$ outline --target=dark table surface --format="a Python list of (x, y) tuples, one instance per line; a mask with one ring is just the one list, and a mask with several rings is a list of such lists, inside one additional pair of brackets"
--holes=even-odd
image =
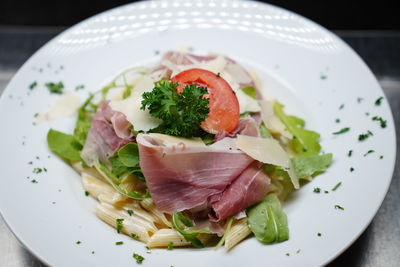
[[(392, 181), (387, 195), (381, 207), (372, 222), (362, 235), (345, 252), (332, 262), (329, 266), (400, 266), (400, 169), (399, 158), (397, 158)], [(396, 129), (400, 121), (400, 31), (336, 31), (337, 35), (345, 41), (361, 56), (377, 77), (389, 101), (395, 119)], [(65, 28), (35, 27), (16, 27), (0, 25), (0, 94), (19, 67), (40, 47)], [(0, 266), (16, 267), (25, 266), (45, 266), (25, 249), (16, 239), (8, 229), (0, 216)], [(399, 141), (399, 132), (397, 128), (397, 137)], [(399, 152), (399, 145), (396, 150)]]

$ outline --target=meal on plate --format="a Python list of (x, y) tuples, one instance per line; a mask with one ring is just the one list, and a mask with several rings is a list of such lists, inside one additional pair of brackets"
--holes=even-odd
[(280, 205), (290, 193), (326, 169), (332, 161), (332, 154), (322, 154), (318, 133), (305, 129), (305, 120), (285, 113), (283, 104), (264, 96), (255, 76), (234, 60), (224, 55), (201, 56), (183, 52), (171, 51), (164, 54), (157, 65), (150, 67), (131, 68), (118, 75), (113, 81), (98, 92), (91, 95), (78, 110), (76, 125), (72, 134), (66, 134), (53, 129), (48, 132), (47, 139), (50, 149), (67, 162), (81, 174), (85, 192), (99, 201), (96, 210), (97, 216), (120, 232), (146, 243), (149, 248), (189, 246), (199, 247), (224, 245), (228, 251), (252, 233), (262, 243), (282, 242), (289, 238), (287, 217)]

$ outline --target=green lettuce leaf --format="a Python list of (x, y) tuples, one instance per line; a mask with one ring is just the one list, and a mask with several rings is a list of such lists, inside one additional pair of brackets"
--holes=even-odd
[(329, 167), (332, 162), (332, 155), (333, 154), (329, 153), (328, 154), (318, 155), (312, 155), (300, 156), (294, 157), (290, 159), (295, 173), (298, 178), (302, 178), (309, 177), (313, 175), (324, 171)]
[(245, 94), (246, 94), (251, 97), (251, 98), (256, 99), (256, 89), (252, 86), (248, 86), (241, 89)]
[(56, 130), (50, 129), (47, 135), (47, 142), (50, 150), (62, 158), (66, 160), (74, 160), (78, 161), (81, 160), (80, 153), (82, 146), (76, 139), (74, 136), (66, 134)]
[(172, 220), (172, 224), (175, 229), (184, 237), (186, 241), (191, 242), (194, 247), (199, 248), (203, 248), (204, 246), (200, 240), (196, 237), (200, 234), (210, 234), (210, 232), (205, 230), (191, 230), (185, 229), (185, 225), (187, 227), (193, 227), (193, 225), (191, 221), (187, 218), (180, 212), (178, 212), (173, 214)]
[(74, 131), (74, 136), (79, 143), (83, 146), (86, 140), (86, 138), (91, 126), (93, 117), (96, 112), (97, 108), (97, 106), (92, 103), (93, 97), (94, 99), (94, 94), (91, 94), (85, 101), (82, 105), (78, 110), (78, 116)]
[(320, 153), (321, 147), (319, 141), (320, 135), (316, 132), (304, 129), (304, 120), (301, 119), (294, 116), (290, 116), (286, 114), (283, 110), (284, 106), (279, 102), (275, 102), (273, 109), (275, 113), (286, 127), (287, 129), (293, 136), (291, 143), (293, 150), (300, 155), (315, 155)]
[(248, 218), (247, 222), (250, 229), (254, 234), (257, 240), (263, 243), (268, 244), (281, 242), (285, 241), (289, 239), (289, 232), (286, 214), (283, 211), (279, 200), (275, 194), (268, 194), (261, 202), (256, 205), (252, 207), (247, 209), (247, 214)]

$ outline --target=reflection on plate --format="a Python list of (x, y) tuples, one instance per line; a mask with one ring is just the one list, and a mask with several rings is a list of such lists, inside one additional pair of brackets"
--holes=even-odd
[[(393, 119), (387, 102), (384, 98), (378, 106), (374, 102), (384, 94), (370, 71), (354, 52), (334, 35), (316, 24), (293, 13), (265, 4), (243, 1), (152, 1), (127, 5), (95, 16), (73, 27), (50, 42), (34, 55), (17, 73), (3, 94), (0, 104), (1, 148), (0, 211), (15, 234), (34, 254), (50, 265), (65, 266), (119, 266), (136, 264), (131, 256), (135, 252), (145, 256), (143, 266), (216, 266), (271, 265), (290, 266), (294, 264), (302, 266), (315, 266), (327, 263), (352, 243), (369, 223), (382, 202), (391, 179), (395, 156), (395, 140)], [(196, 249), (152, 250), (150, 255), (142, 244), (116, 233), (93, 214), (95, 201), (84, 196), (79, 176), (64, 163), (49, 152), (45, 138), (47, 131), (50, 127), (67, 132), (73, 129), (74, 118), (69, 118), (49, 123), (33, 124), (35, 114), (46, 109), (55, 99), (43, 85), (47, 82), (63, 81), (66, 90), (74, 90), (77, 85), (85, 84), (85, 89), (76, 92), (83, 98), (91, 91), (95, 91), (125, 67), (146, 65), (158, 58), (159, 53), (185, 45), (197, 53), (220, 52), (232, 57), (256, 72), (267, 95), (277, 98), (286, 105), (288, 112), (304, 117), (309, 123), (308, 127), (321, 133), (323, 149), (334, 154), (334, 163), (328, 171), (298, 191), (284, 207), (289, 219), (290, 240), (276, 245), (262, 245), (253, 238), (247, 240), (227, 254), (224, 250)], [(379, 122), (371, 119), (376, 116), (387, 120), (387, 128), (381, 128)], [(359, 135), (370, 131), (374, 134), (362, 142), (358, 140)], [(336, 136), (331, 133), (346, 127), (351, 129), (345, 134)], [(34, 168), (46, 168), (47, 172), (34, 173)], [(330, 190), (340, 181), (342, 186), (336, 191)], [(315, 187), (321, 188), (321, 194), (313, 193)], [(115, 241), (124, 241), (124, 246), (116, 246)], [(335, 205), (341, 206), (345, 210), (335, 209)], [(29, 88), (36, 81), (37, 87)]]

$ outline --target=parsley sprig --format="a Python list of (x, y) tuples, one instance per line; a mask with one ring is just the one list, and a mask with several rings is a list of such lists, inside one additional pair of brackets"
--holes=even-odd
[(179, 84), (168, 80), (161, 80), (155, 84), (155, 86), (151, 92), (143, 93), (143, 97), (141, 109), (143, 110), (148, 109), (151, 116), (161, 119), (163, 122), (157, 127), (151, 130), (153, 132), (158, 132), (171, 135), (186, 137), (200, 136), (202, 132), (199, 125), (207, 118), (209, 111), (209, 99), (204, 97), (207, 92), (207, 88), (198, 86), (195, 84), (190, 84), (186, 85), (181, 93), (178, 93), (177, 88)]

